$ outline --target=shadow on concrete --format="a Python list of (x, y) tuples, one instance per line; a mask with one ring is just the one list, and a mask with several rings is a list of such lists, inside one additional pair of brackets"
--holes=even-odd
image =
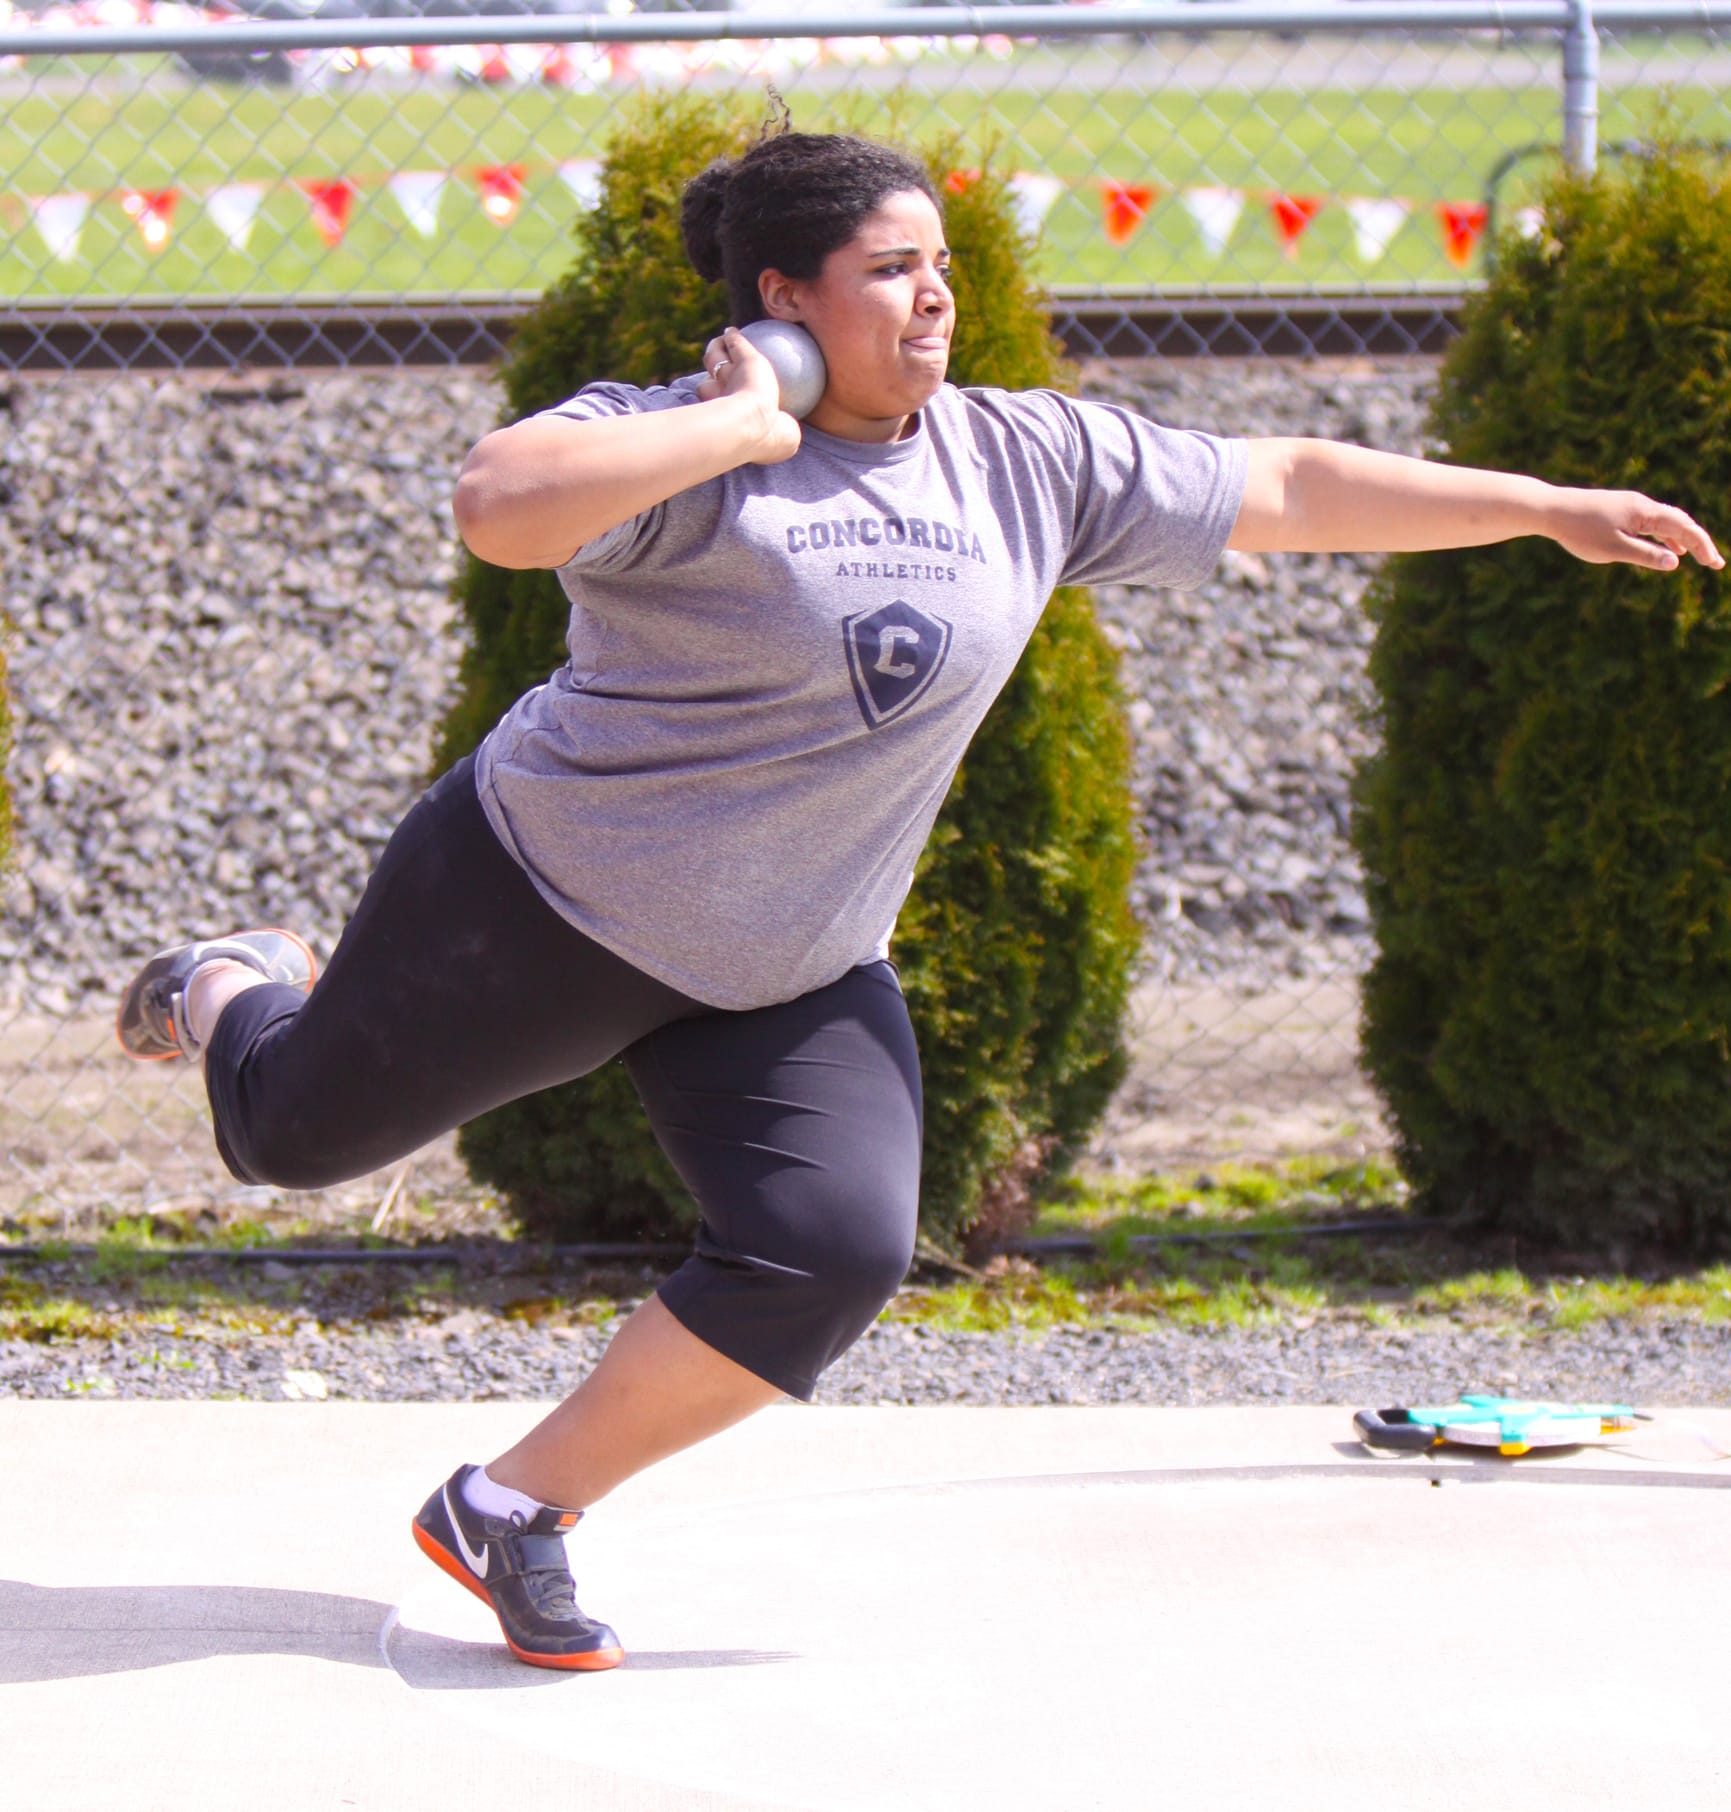
[[(386, 1635), (383, 1646), (391, 1664), (404, 1683), (415, 1690), (517, 1689), (587, 1676), (531, 1667), (516, 1660), (502, 1644), (470, 1644), (437, 1636), (397, 1622)], [(801, 1659), (794, 1652), (733, 1649), (694, 1650), (673, 1651), (628, 1651), (621, 1672), (701, 1670), (757, 1666)]]
[(218, 1656), (299, 1655), (376, 1668), (385, 1666), (378, 1634), (391, 1610), (386, 1604), (333, 1594), (235, 1586), (41, 1586), (18, 1580), (0, 1580), (0, 1684), (132, 1671)]
[(629, 1651), (623, 1664), (626, 1671), (665, 1671), (762, 1665), (803, 1659), (796, 1651), (725, 1650), (654, 1651)]
[[(520, 1689), (555, 1684), (572, 1676), (523, 1665), (499, 1642), (470, 1642), (404, 1626), (388, 1604), (334, 1594), (233, 1586), (45, 1586), (0, 1578), (0, 1685), (129, 1672), (211, 1658), (254, 1655), (295, 1656), (369, 1668), (393, 1668), (409, 1687), (422, 1690)], [(694, 1650), (632, 1653), (626, 1664), (633, 1669), (664, 1670), (749, 1666), (798, 1659), (790, 1653), (745, 1650)]]

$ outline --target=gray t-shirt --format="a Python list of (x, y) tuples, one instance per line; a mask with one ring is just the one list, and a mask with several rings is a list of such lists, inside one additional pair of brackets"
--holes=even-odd
[[(742, 467), (682, 492), (585, 545), (558, 573), (572, 604), (568, 664), (514, 705), (480, 750), (477, 785), (490, 822), (551, 904), (576, 927), (642, 970), (710, 1006), (740, 1010), (794, 998), (883, 953), (927, 836), (970, 739), (1011, 672), (1056, 585), (1120, 581), (1182, 587), (1199, 584), (1223, 553), (1242, 499), (1246, 443), (1166, 429), (1123, 410), (1058, 395), (943, 386), (901, 440), (877, 446), (805, 429), (800, 451), (785, 464)], [(584, 418), (693, 405), (693, 379), (661, 389), (594, 383), (552, 413)]]

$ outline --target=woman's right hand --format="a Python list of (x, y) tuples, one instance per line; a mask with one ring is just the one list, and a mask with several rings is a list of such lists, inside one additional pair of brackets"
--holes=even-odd
[(558, 567), (598, 536), (685, 490), (748, 464), (774, 464), (791, 458), (801, 444), (800, 424), (779, 407), (779, 386), (772, 366), (745, 337), (730, 329), (707, 346), (697, 408), (656, 409), (576, 419), (541, 413), (489, 433), (472, 449), (462, 468), (452, 504), (460, 534), (477, 558), (511, 569)]
[(729, 327), (705, 346), (702, 363), (706, 375), (698, 385), (698, 396), (704, 401), (738, 397), (756, 403), (761, 411), (763, 424), (757, 451), (753, 452), (746, 463), (773, 464), (788, 460), (799, 450), (802, 435), (798, 421), (780, 408), (779, 381), (770, 363), (737, 328)]

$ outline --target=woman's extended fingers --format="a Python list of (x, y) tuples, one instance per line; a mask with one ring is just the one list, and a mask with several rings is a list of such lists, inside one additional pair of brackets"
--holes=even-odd
[(1632, 493), (1633, 520), (1628, 526), (1634, 535), (1644, 537), (1649, 548), (1655, 545), (1671, 557), (1658, 562), (1662, 571), (1674, 568), (1686, 554), (1715, 571), (1724, 568), (1724, 559), (1705, 530), (1684, 511)]
[(1586, 492), (1576, 493), (1582, 507), (1558, 538), (1573, 555), (1592, 563), (1622, 562), (1657, 571), (1673, 571), (1687, 555), (1711, 570), (1721, 570), (1726, 563), (1708, 533), (1685, 512), (1635, 492)]

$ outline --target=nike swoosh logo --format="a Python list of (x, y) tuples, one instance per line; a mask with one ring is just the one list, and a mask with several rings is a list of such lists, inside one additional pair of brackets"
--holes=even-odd
[(448, 1519), (464, 1561), (477, 1576), (484, 1579), (488, 1573), (489, 1557), (484, 1546), (479, 1552), (470, 1548), (465, 1538), (459, 1518), (449, 1496), (448, 1486), (441, 1490)]

